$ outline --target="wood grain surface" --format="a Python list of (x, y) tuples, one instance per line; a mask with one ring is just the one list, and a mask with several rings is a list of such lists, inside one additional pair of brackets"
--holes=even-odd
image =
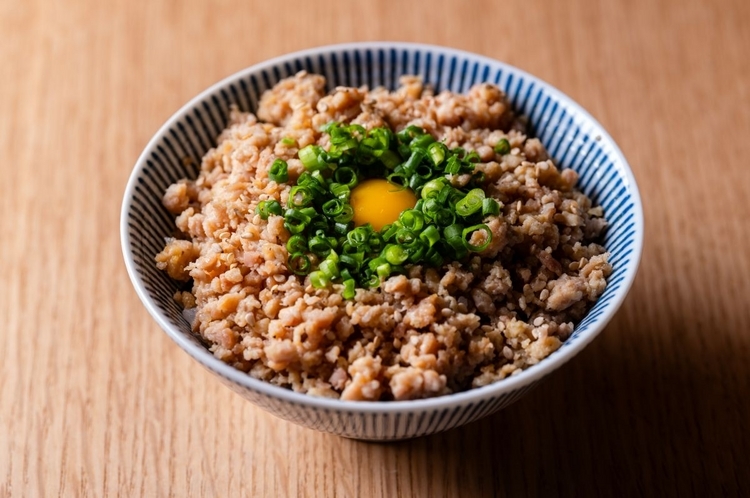
[[(481, 1), (435, 0), (430, 2), (376, 1), (98, 1), (0, 1), (0, 496), (312, 496), (319, 497), (380, 496), (750, 496), (750, 207), (750, 3), (745, 0)], [(624, 306), (598, 340), (529, 395), (499, 414), (445, 434), (394, 444), (368, 444), (317, 433), (274, 418), (224, 388), (166, 337), (143, 309), (128, 280), (119, 248), (118, 221), (121, 197), (133, 163), (153, 133), (184, 102), (218, 79), (269, 57), (317, 45), (356, 40), (402, 40), (442, 44), (481, 53), (514, 64), (552, 83), (582, 104), (609, 130), (632, 164), (645, 204), (646, 241), (640, 273)]]

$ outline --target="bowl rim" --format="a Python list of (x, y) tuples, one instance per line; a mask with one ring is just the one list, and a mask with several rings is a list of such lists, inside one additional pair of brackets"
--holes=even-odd
[[(132, 284), (143, 305), (164, 332), (187, 353), (206, 368), (232, 382), (272, 398), (312, 408), (342, 412), (379, 414), (405, 410), (412, 411), (427, 411), (474, 403), (518, 390), (539, 380), (563, 365), (587, 346), (606, 326), (622, 305), (635, 279), (643, 251), (644, 223), (642, 203), (635, 178), (625, 156), (603, 126), (580, 105), (557, 88), (521, 69), (490, 57), (463, 50), (431, 44), (391, 41), (375, 41), (325, 45), (285, 54), (263, 61), (231, 74), (210, 86), (191, 99), (172, 115), (151, 138), (138, 158), (128, 180), (121, 207), (120, 226), (121, 247), (126, 268)], [(634, 237), (633, 257), (627, 264), (621, 286), (602, 309), (602, 313), (577, 340), (575, 344), (558, 350), (537, 364), (524, 369), (521, 373), (481, 387), (427, 399), (392, 401), (352, 401), (312, 396), (257, 379), (217, 359), (208, 349), (193, 342), (161, 313), (149, 295), (136, 268), (135, 261), (130, 251), (131, 240), (127, 223), (137, 180), (156, 144), (173, 125), (207, 97), (237, 81), (262, 70), (296, 59), (334, 52), (363, 49), (400, 49), (439, 52), (447, 56), (456, 56), (496, 66), (534, 82), (553, 98), (565, 104), (572, 111), (582, 117), (611, 148), (611, 153), (620, 165), (629, 194), (633, 203)]]

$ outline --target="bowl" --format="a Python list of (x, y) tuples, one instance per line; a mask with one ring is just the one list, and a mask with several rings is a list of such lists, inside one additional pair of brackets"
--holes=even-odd
[[(514, 402), (583, 349), (602, 331), (624, 300), (637, 272), (643, 241), (643, 213), (637, 185), (624, 156), (600, 124), (570, 98), (543, 81), (519, 69), (487, 57), (438, 46), (394, 42), (368, 43), (327, 46), (285, 55), (247, 68), (213, 85), (186, 104), (163, 125), (148, 144), (135, 165), (125, 191), (121, 215), (121, 243), (127, 270), (139, 298), (160, 327), (186, 352), (232, 390), (276, 416), (316, 430), (364, 440), (396, 440), (422, 436), (461, 426), (497, 411)], [(312, 397), (258, 380), (216, 359), (196, 337), (173, 297), (178, 285), (155, 266), (154, 257), (163, 248), (164, 238), (173, 233), (173, 218), (160, 203), (165, 188), (182, 177), (196, 177), (201, 160), (227, 122), (229, 105), (236, 104), (242, 110), (255, 110), (262, 92), (283, 78), (302, 70), (327, 76), (329, 90), (336, 86), (382, 85), (393, 90), (402, 74), (419, 74), (438, 91), (445, 89), (465, 93), (474, 83), (491, 82), (505, 90), (514, 108), (529, 117), (533, 134), (539, 138), (559, 165), (575, 169), (580, 174), (579, 187), (603, 207), (609, 224), (603, 245), (610, 251), (613, 270), (604, 293), (560, 348), (541, 362), (513, 376), (481, 388), (430, 399), (386, 402), (356, 402)]]

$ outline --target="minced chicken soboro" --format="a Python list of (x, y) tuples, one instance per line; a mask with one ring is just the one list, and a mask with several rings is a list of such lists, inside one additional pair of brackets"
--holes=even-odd
[[(476, 84), (466, 95), (444, 92), (436, 94), (417, 77), (403, 77), (397, 90), (339, 87), (326, 95), (324, 77), (300, 72), (263, 94), (256, 115), (232, 109), (229, 125), (218, 138), (218, 146), (205, 154), (197, 180), (184, 179), (168, 187), (162, 202), (175, 217), (179, 236), (167, 240), (165, 249), (156, 256), (157, 266), (175, 279), (192, 283), (192, 291), (179, 291), (174, 298), (187, 309), (195, 308), (194, 327), (218, 358), (256, 378), (311, 395), (352, 400), (405, 400), (438, 396), (483, 386), (516, 374), (556, 351), (604, 290), (611, 267), (606, 250), (598, 243), (606, 225), (601, 209), (575, 187), (577, 175), (572, 169), (558, 169), (539, 140), (526, 135), (526, 120), (513, 112), (504, 93), (492, 84)], [(309, 143), (329, 148), (329, 137), (319, 130), (333, 121), (400, 130), (413, 123), (450, 147), (462, 147), (479, 155), (475, 170), (485, 172), (485, 193), (501, 202), (501, 214), (484, 219), (492, 232), (491, 246), (460, 261), (448, 262), (441, 267), (407, 266), (404, 273), (388, 277), (378, 288), (358, 288), (354, 299), (344, 300), (339, 283), (319, 290), (287, 269), (287, 233), (281, 216), (270, 215), (266, 221), (255, 210), (261, 200), (275, 199), (286, 206), (291, 186), (304, 169), (297, 152)], [(289, 183), (269, 181), (268, 170), (277, 157), (288, 161)], [(502, 138), (510, 143), (510, 151), (501, 155), (493, 150)], [(450, 183), (460, 187), (468, 181), (467, 175), (454, 175)]]

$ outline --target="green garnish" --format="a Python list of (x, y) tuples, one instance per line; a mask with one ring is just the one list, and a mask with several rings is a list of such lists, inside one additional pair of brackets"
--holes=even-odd
[(355, 280), (351, 278), (348, 278), (343, 281), (344, 289), (342, 294), (345, 299), (353, 299), (356, 294), (356, 284)]
[(282, 215), (282, 208), (279, 202), (273, 199), (269, 200), (261, 201), (256, 208), (256, 213), (260, 215), (262, 219), (267, 220), (270, 214), (278, 215)]
[(477, 188), (470, 191), (466, 196), (456, 203), (456, 213), (463, 217), (467, 217), (481, 210), (485, 196), (484, 190)]
[(505, 138), (501, 138), (497, 143), (494, 148), (495, 152), (500, 155), (506, 155), (510, 153), (511, 147), (509, 141)]
[(310, 260), (308, 256), (300, 252), (296, 252), (294, 253), (290, 253), (287, 262), (290, 270), (299, 275), (306, 275), (310, 270), (312, 265)]
[[(492, 241), (492, 233), (486, 224), (481, 224), (473, 226), (464, 229), (462, 233), (462, 238), (465, 246), (471, 251), (476, 252), (480, 252), (486, 249)], [(480, 245), (472, 245), (470, 241), (472, 234), (477, 231), (481, 231), (485, 233), (484, 240)]]
[[(367, 130), (358, 125), (345, 125), (333, 122), (322, 128), (330, 137), (329, 151), (313, 144), (304, 147), (297, 152), (305, 170), (290, 190), (286, 210), (276, 201), (262, 201), (256, 211), (266, 220), (269, 214), (283, 214), (285, 227), (292, 235), (287, 243), (289, 270), (299, 275), (308, 275), (314, 288), (325, 288), (332, 284), (343, 285), (342, 294), (345, 299), (354, 299), (357, 287), (375, 287), (392, 274), (405, 272), (405, 265), (414, 264), (440, 266), (447, 260), (463, 259), (471, 252), (481, 252), (491, 244), (492, 234), (485, 222), (500, 213), (501, 204), (487, 196), (482, 188), (484, 173), (473, 171), (479, 155), (460, 148), (450, 149), (417, 126), (410, 126), (395, 134), (386, 127)], [(397, 221), (376, 231), (369, 224), (355, 227), (350, 199), (351, 192), (360, 182), (370, 178), (386, 178), (393, 183), (413, 190), (419, 199), (415, 207), (402, 212)], [(277, 159), (271, 167), (268, 177), (277, 182), (288, 182), (287, 162)], [(465, 189), (451, 186), (451, 177), (465, 174), (471, 177)], [(482, 232), (481, 243), (471, 244), (475, 232)]]
[(273, 163), (269, 171), (269, 178), (273, 181), (279, 183), (283, 183), (288, 181), (288, 167), (287, 162), (281, 159), (276, 159)]

